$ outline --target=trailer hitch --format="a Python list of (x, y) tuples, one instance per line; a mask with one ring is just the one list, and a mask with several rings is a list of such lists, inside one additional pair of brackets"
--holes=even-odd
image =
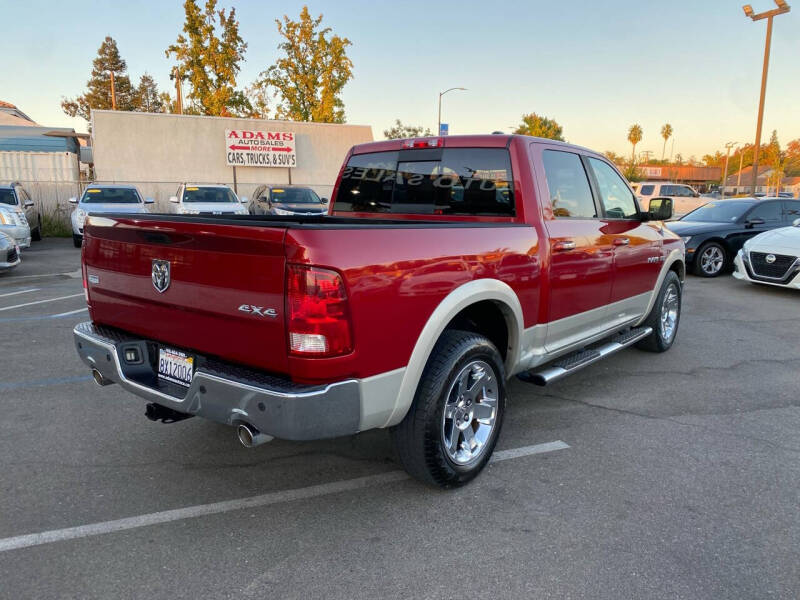
[(160, 421), (165, 424), (175, 423), (176, 422), (193, 417), (193, 415), (177, 411), (156, 403), (148, 403), (146, 406), (145, 416), (152, 421)]

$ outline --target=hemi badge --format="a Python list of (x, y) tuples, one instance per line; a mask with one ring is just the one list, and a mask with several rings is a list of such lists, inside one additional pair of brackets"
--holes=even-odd
[(88, 279), (89, 283), (95, 284), (99, 284), (99, 277), (96, 275), (94, 275), (90, 274), (89, 276), (88, 274)]

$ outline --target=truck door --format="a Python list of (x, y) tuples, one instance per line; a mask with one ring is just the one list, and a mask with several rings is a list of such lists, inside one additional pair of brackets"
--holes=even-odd
[(593, 332), (602, 329), (606, 320), (607, 306), (610, 300), (613, 259), (612, 237), (601, 231), (605, 224), (600, 218), (600, 208), (594, 197), (586, 170), (579, 154), (537, 144), (540, 149), (545, 178), (539, 179), (540, 196), (550, 200), (543, 203), (544, 222), (550, 238), (549, 287), (549, 312), (546, 348), (551, 352), (584, 339)]
[(659, 275), (664, 257), (660, 222), (642, 222), (633, 194), (623, 178), (610, 164), (598, 158), (588, 157), (587, 161), (597, 194), (601, 200), (603, 233), (611, 237), (614, 250), (614, 274), (610, 302), (609, 324), (623, 323), (643, 314), (646, 309)]

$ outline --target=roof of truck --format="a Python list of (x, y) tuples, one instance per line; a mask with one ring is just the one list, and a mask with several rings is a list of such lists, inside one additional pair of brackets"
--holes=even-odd
[(575, 148), (596, 154), (600, 154), (591, 149), (560, 141), (550, 139), (514, 134), (478, 134), (476, 135), (427, 136), (371, 142), (355, 145), (352, 150), (353, 154), (388, 151), (407, 149), (405, 145), (409, 140), (414, 141), (442, 140), (437, 147), (459, 147), (463, 148), (476, 147), (490, 148), (507, 147), (514, 138), (522, 138), (532, 141), (544, 142), (550, 144), (562, 145), (568, 148)]

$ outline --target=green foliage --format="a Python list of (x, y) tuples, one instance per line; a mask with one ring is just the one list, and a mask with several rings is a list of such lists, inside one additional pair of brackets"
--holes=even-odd
[(55, 212), (51, 213), (42, 213), (42, 235), (45, 237), (71, 237), (72, 233), (72, 229), (67, 217), (66, 219), (64, 214), (59, 212)]
[(392, 128), (383, 131), (384, 137), (387, 139), (399, 139), (430, 136), (433, 135), (428, 127), (423, 130), (423, 126), (417, 126), (405, 125), (398, 119), (396, 119), (395, 124)]
[(540, 116), (535, 113), (522, 115), (522, 124), (513, 132), (516, 134), (527, 135), (561, 141), (565, 141), (563, 135), (563, 128), (553, 119)]
[(321, 27), (323, 15), (311, 18), (307, 6), (303, 6), (299, 21), (294, 21), (284, 14), (283, 21), (276, 19), (278, 33), (286, 40), (277, 46), (284, 54), (276, 63), (261, 73), (255, 85), (262, 89), (273, 89), (275, 97), (279, 99), (276, 109), (277, 118), (290, 120), (335, 123), (345, 123), (344, 105), (341, 99), (342, 89), (352, 77), (352, 62), (346, 54), (347, 47), (351, 46), (350, 40), (331, 34), (331, 27)]
[(623, 171), (623, 174), (627, 180), (633, 182), (642, 181), (644, 178), (641, 170), (633, 164), (629, 164)]
[(153, 77), (146, 73), (141, 76), (138, 84), (133, 93), (133, 97), (135, 106), (134, 110), (142, 112), (159, 113), (166, 112), (169, 104), (169, 94), (164, 99), (164, 94), (159, 93), (157, 85)]
[(635, 149), (636, 145), (640, 142), (643, 136), (643, 130), (639, 124), (634, 124), (629, 128), (628, 133), (628, 141), (632, 144), (632, 148), (631, 166), (635, 165)]
[(107, 35), (98, 50), (98, 56), (93, 60), (91, 76), (87, 83), (87, 88), (83, 95), (71, 99), (63, 98), (61, 105), (65, 113), (71, 117), (80, 117), (89, 121), (92, 109), (112, 109), (111, 86), (111, 73), (114, 72), (114, 85), (117, 110), (134, 110), (135, 103), (133, 90), (127, 72), (127, 64), (121, 57), (115, 40)]
[(671, 124), (667, 123), (662, 126), (661, 131), (661, 135), (664, 139), (664, 143), (662, 149), (662, 156), (661, 160), (664, 160), (666, 144), (668, 140), (673, 134), (673, 129)]
[(169, 46), (165, 52), (167, 57), (174, 54), (178, 62), (180, 76), (189, 82), (190, 90), (187, 96), (196, 112), (203, 115), (220, 116), (236, 116), (248, 114), (251, 108), (243, 92), (236, 90), (236, 78), (247, 47), (239, 33), (239, 24), (235, 17), (235, 8), (231, 8), (228, 14), (225, 9), (216, 10), (216, 0), (206, 0), (205, 9), (201, 10), (195, 0), (186, 0), (184, 4), (185, 18), (183, 33), (178, 36), (176, 43)]

